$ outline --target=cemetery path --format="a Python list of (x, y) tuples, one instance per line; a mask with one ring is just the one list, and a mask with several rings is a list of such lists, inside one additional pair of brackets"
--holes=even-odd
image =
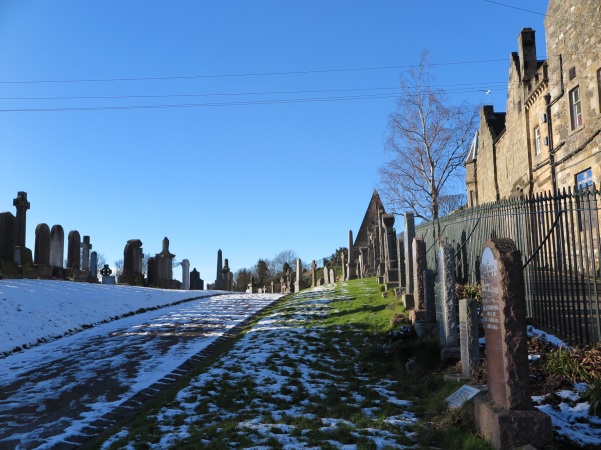
[(143, 401), (170, 384), (207, 353), (210, 346), (232, 334), (232, 330), (277, 299), (280, 295), (236, 294), (224, 294), (200, 299), (187, 303), (137, 315), (98, 326), (69, 337), (52, 342), (0, 360), (0, 449), (26, 449), (75, 448), (139, 406)]

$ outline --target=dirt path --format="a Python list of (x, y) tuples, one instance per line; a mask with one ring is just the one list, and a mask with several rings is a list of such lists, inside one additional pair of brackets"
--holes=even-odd
[(210, 345), (231, 335), (232, 328), (253, 315), (275, 300), (278, 296), (266, 296), (247, 294), (233, 294), (207, 298), (105, 324), (69, 337), (0, 360), (0, 449), (75, 448), (131, 412), (147, 398), (169, 385), (189, 368), (192, 364), (205, 356)]

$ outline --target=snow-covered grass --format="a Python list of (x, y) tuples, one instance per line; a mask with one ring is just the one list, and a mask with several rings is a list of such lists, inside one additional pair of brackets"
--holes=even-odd
[(191, 298), (214, 294), (219, 291), (184, 291), (155, 289), (129, 286), (103, 285), (60, 281), (19, 279), (17, 280), (0, 280), (0, 355), (4, 355), (67, 335), (95, 325), (125, 316), (133, 313), (165, 306)]

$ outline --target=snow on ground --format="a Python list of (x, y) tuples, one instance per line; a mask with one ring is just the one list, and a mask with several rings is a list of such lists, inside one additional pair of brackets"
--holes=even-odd
[(211, 295), (220, 291), (192, 291), (166, 290), (140, 287), (77, 283), (62, 281), (17, 279), (19, 280), (0, 280), (0, 355), (8, 353), (19, 347), (24, 348), (71, 333), (114, 318), (146, 308), (156, 308), (194, 297)]

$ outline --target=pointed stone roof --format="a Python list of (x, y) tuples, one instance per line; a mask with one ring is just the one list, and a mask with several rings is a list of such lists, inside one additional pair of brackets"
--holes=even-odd
[(378, 211), (382, 210), (384, 214), (386, 213), (378, 192), (377, 190), (374, 190), (362, 222), (354, 242), (354, 252), (355, 260), (358, 260), (359, 250), (360, 247), (366, 247), (368, 244), (368, 231), (377, 221), (378, 215)]

